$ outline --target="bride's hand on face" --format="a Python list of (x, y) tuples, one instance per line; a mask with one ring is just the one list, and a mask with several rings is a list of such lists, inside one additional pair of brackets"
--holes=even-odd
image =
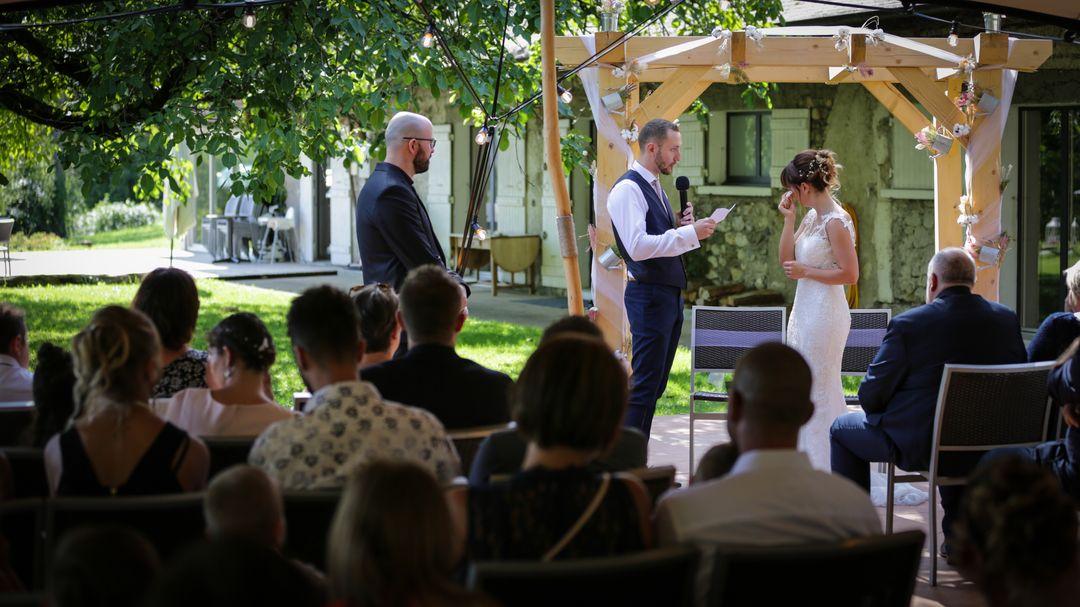
[(795, 217), (795, 203), (793, 199), (792, 192), (788, 191), (783, 194), (778, 205), (778, 209), (785, 221), (794, 221)]
[(783, 263), (783, 267), (785, 274), (789, 279), (796, 280), (806, 277), (806, 267), (802, 264), (796, 261), (788, 261)]

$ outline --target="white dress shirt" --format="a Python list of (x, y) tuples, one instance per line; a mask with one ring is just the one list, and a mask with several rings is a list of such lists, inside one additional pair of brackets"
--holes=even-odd
[(697, 590), (698, 602), (702, 604), (711, 578), (716, 545), (741, 545), (770, 546), (832, 543), (856, 537), (882, 534), (882, 525), (876, 509), (865, 491), (846, 478), (813, 468), (807, 455), (793, 450), (755, 450), (740, 455), (729, 474), (724, 477), (670, 492), (661, 498), (655, 517), (658, 541), (662, 546), (688, 542), (702, 545), (703, 552)]
[[(700, 247), (700, 243), (693, 225), (672, 228), (659, 235), (647, 235), (645, 218), (648, 210), (647, 200), (636, 182), (627, 179), (619, 182), (612, 189), (607, 200), (607, 208), (613, 224), (629, 257), (635, 261), (664, 257), (674, 257)], [(632, 164), (632, 170), (637, 171), (648, 183), (652, 184), (658, 195), (664, 201), (658, 178), (636, 161)]]
[(20, 365), (16, 359), (8, 355), (0, 354), (0, 402), (28, 402), (33, 400), (32, 384), (33, 380), (33, 373)]

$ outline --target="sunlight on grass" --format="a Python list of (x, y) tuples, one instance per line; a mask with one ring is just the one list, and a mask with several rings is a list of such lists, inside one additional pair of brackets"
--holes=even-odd
[(124, 228), (83, 237), (71, 238), (67, 244), (71, 248), (79, 248), (84, 241), (92, 243), (93, 248), (167, 248), (170, 240), (165, 236), (162, 226), (158, 224), (131, 228)]
[[(271, 371), (275, 396), (280, 403), (291, 404), (293, 393), (305, 389), (295, 365), (285, 325), (286, 314), (293, 295), (287, 293), (212, 279), (202, 279), (197, 282), (201, 301), (200, 315), (192, 347), (205, 349), (205, 335), (219, 321), (233, 312), (246, 311), (257, 314), (268, 326), (278, 351), (278, 358)], [(26, 309), (30, 342), (34, 352), (43, 341), (51, 341), (69, 349), (71, 339), (89, 320), (96, 309), (109, 304), (128, 305), (137, 288), (135, 283), (115, 285), (79, 285), (0, 288), (0, 300)], [(459, 337), (458, 350), (461, 355), (483, 365), (506, 373), (515, 379), (539, 340), (541, 329), (494, 321), (470, 319)], [(679, 347), (665, 394), (658, 403), (657, 415), (687, 414), (689, 410), (690, 376), (690, 351)], [(707, 374), (698, 373), (696, 388), (703, 391), (721, 391), (722, 387), (710, 382)], [(845, 394), (856, 394), (860, 377), (843, 377)], [(697, 403), (698, 411), (725, 411), (725, 405), (714, 403)], [(32, 355), (31, 369), (37, 364)]]

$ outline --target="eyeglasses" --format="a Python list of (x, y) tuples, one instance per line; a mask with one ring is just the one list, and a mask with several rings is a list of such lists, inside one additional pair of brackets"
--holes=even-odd
[(408, 137), (403, 137), (402, 140), (407, 140), (425, 141), (429, 142), (432, 150), (434, 150), (438, 141), (434, 138), (430, 138)]

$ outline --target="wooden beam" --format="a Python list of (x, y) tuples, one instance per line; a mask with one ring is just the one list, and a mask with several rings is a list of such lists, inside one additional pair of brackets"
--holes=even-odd
[(926, 127), (931, 125), (931, 121), (923, 115), (921, 111), (891, 84), (883, 82), (862, 82), (863, 86), (884, 106), (888, 109), (893, 116), (913, 135)]
[(633, 120), (641, 127), (648, 121), (655, 118), (663, 118), (669, 120), (675, 120), (705, 91), (712, 82), (704, 76), (715, 70), (709, 66), (680, 67), (674, 75), (641, 102), (638, 108), (631, 115)]
[[(749, 66), (741, 69), (748, 81), (759, 82), (786, 83), (811, 83), (824, 84), (829, 82), (830, 73), (838, 66), (824, 67), (761, 67)], [(896, 78), (886, 68), (875, 68), (865, 73), (858, 70), (850, 73), (842, 82), (846, 83), (875, 82), (896, 82)], [(672, 77), (678, 68), (670, 67), (648, 68), (638, 76), (638, 81), (643, 83), (664, 82)], [(741, 84), (734, 71), (727, 78), (723, 78), (719, 69), (715, 68), (710, 72), (706, 72), (704, 78), (715, 83)]]
[[(814, 66), (824, 68), (836, 65), (844, 60), (844, 55), (836, 51), (831, 36), (804, 37), (767, 37), (762, 42), (762, 48), (752, 43), (746, 46), (745, 61), (751, 66)], [(865, 47), (865, 66), (879, 68), (907, 67), (930, 68), (956, 68), (955, 64), (901, 47), (883, 43)], [(1053, 51), (1052, 41), (1044, 40), (1012, 40), (1013, 48), (1006, 67), (1023, 71), (1034, 71), (1046, 61)], [(626, 58), (634, 58), (650, 54), (681, 43), (698, 40), (703, 37), (680, 36), (654, 37), (641, 36), (628, 40), (624, 46)], [(717, 54), (715, 45), (707, 44), (689, 52), (653, 62), (654, 67), (678, 67), (692, 65), (715, 65), (722, 56)], [(556, 37), (556, 57), (564, 66), (575, 66), (588, 58), (589, 54), (579, 37)], [(911, 39), (963, 57), (975, 53), (974, 39), (961, 39), (956, 47), (949, 46), (946, 38), (915, 38)], [(733, 32), (732, 42), (738, 36), (744, 32)]]
[[(957, 222), (959, 215), (958, 203), (963, 191), (962, 159), (960, 146), (954, 144), (948, 154), (940, 156), (934, 160), (935, 224), (935, 249), (939, 250), (949, 247), (963, 247), (964, 236), (963, 229)], [(948, 90), (951, 95), (959, 94), (961, 78), (954, 78), (947, 82)]]
[[(611, 220), (606, 207), (597, 199), (594, 203), (594, 216), (598, 251), (593, 256), (592, 268), (594, 304), (598, 309), (597, 323), (604, 335), (606, 342), (614, 349), (622, 349), (626, 338), (623, 294), (625, 282), (625, 268), (621, 267), (609, 271), (598, 263), (599, 253), (615, 243)], [(598, 132), (596, 144), (597, 156), (596, 182), (600, 187), (609, 189), (626, 171), (626, 157), (615, 149), (614, 143), (606, 139), (602, 132)], [(611, 68), (600, 67), (598, 71), (599, 88), (603, 92), (620, 87), (624, 84), (625, 79), (613, 77)], [(621, 32), (600, 32), (595, 34), (595, 48), (600, 49), (621, 36)], [(623, 46), (619, 46), (608, 56), (606, 64), (618, 64), (624, 61)]]
[[(577, 236), (573, 224), (573, 213), (561, 155), (561, 136), (559, 128), (558, 105), (559, 92), (557, 83), (554, 50), (554, 29), (555, 15), (554, 0), (543, 0), (541, 5), (543, 125), (548, 178), (552, 179), (552, 190), (555, 195), (556, 209), (556, 225), (560, 226), (558, 237), (564, 267), (568, 313), (572, 315), (584, 315), (583, 299), (577, 248)], [(498, 278), (493, 274), (493, 294)], [(498, 145), (493, 141), (489, 145)], [(492, 267), (494, 273), (495, 267), (493, 262)]]
[(956, 106), (951, 97), (945, 94), (945, 87), (940, 83), (929, 77), (917, 68), (893, 68), (891, 72), (910, 94), (918, 100), (947, 130), (951, 130), (954, 124), (967, 124), (967, 117)]
[(852, 34), (849, 41), (848, 52), (848, 64), (854, 66), (864, 63), (866, 59), (866, 38), (865, 34)]

